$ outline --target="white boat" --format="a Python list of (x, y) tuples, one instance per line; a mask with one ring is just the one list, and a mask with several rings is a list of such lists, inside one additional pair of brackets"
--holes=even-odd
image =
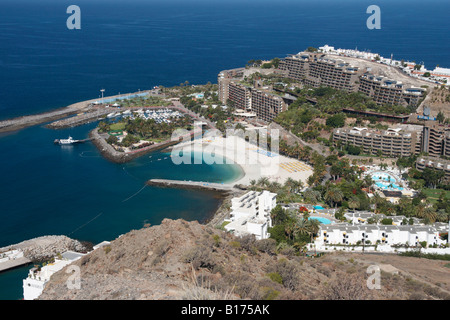
[(133, 113), (129, 110), (127, 110), (123, 112), (123, 115), (130, 115)]
[(68, 139), (57, 139), (56, 138), (55, 143), (58, 143), (60, 145), (68, 145), (76, 143), (80, 142), (78, 141), (80, 140), (75, 140), (71, 137), (69, 135)]
[(109, 113), (107, 116), (107, 118), (113, 118), (115, 115), (114, 111), (113, 113)]

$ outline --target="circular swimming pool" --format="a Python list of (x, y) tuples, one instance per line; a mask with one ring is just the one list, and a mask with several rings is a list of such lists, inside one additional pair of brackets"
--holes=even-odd
[(398, 190), (400, 191), (404, 189), (402, 187), (398, 185), (396, 177), (388, 173), (384, 172), (374, 172), (370, 174), (373, 181), (374, 181), (375, 185), (384, 190), (395, 191), (393, 190)]

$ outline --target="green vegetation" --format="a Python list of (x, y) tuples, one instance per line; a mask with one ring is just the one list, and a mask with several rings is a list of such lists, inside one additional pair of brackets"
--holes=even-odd
[(280, 59), (279, 58), (276, 58), (272, 59), (269, 63), (265, 63), (261, 65), (261, 68), (266, 69), (274, 68), (278, 68), (280, 61)]
[[(287, 87), (274, 87), (297, 97), (296, 101), (292, 103), (286, 111), (280, 113), (274, 120), (277, 123), (294, 134), (303, 138), (304, 132), (311, 132), (310, 137), (316, 130), (317, 132), (313, 138), (316, 139), (321, 131), (331, 132), (333, 128), (343, 127), (348, 116), (356, 118), (356, 124), (361, 123), (362, 120), (369, 120), (375, 127), (379, 119), (375, 117), (364, 117), (353, 115), (347, 115), (342, 112), (343, 107), (359, 111), (370, 111), (395, 115), (408, 114), (415, 111), (415, 107), (406, 107), (398, 105), (378, 105), (369, 97), (359, 92), (354, 92), (350, 93), (328, 87), (296, 89), (292, 90)], [(325, 125), (318, 126), (315, 119), (325, 119)], [(265, 82), (267, 78), (263, 78)]]
[(116, 136), (110, 135), (106, 141), (110, 144), (114, 144), (123, 147), (129, 147), (142, 140), (157, 143), (168, 140), (170, 139), (172, 134), (175, 130), (180, 128), (185, 129), (191, 129), (191, 118), (187, 116), (183, 117), (177, 118), (170, 118), (170, 123), (163, 122), (159, 123), (152, 119), (147, 119), (137, 118), (133, 120), (129, 119), (112, 124), (102, 121), (99, 123), (98, 127), (100, 132), (107, 132), (121, 130), (125, 131), (127, 134), (120, 143)]
[(346, 116), (342, 113), (340, 113), (329, 117), (326, 121), (326, 125), (335, 128), (344, 127), (345, 123)]
[(423, 253), (419, 251), (406, 251), (408, 252), (403, 252), (399, 254), (402, 256), (414, 257), (430, 259), (435, 260), (439, 260), (450, 261), (450, 254), (437, 254), (427, 253)]
[(117, 100), (115, 101), (120, 104), (122, 108), (136, 107), (157, 106), (161, 106), (163, 107), (171, 105), (171, 102), (166, 101), (165, 99), (161, 97), (147, 96), (142, 96), (138, 97), (135, 97), (127, 99)]
[(281, 206), (277, 205), (271, 212), (271, 216), (273, 224), (273, 227), (269, 229), (271, 235), (270, 238), (275, 240), (280, 249), (288, 249), (286, 248), (294, 249), (294, 252), (299, 253), (307, 243), (311, 242), (314, 236), (316, 236), (319, 230), (320, 221), (313, 219), (308, 219), (309, 215), (306, 213), (302, 215), (298, 213), (283, 209)]

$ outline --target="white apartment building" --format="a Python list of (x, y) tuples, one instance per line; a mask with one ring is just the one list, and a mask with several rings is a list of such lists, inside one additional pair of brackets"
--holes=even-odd
[(40, 268), (35, 267), (30, 270), (27, 278), (23, 280), (23, 284), (24, 300), (32, 300), (36, 299), (40, 296), (44, 289), (46, 284), (50, 279), (53, 274), (63, 269), (64, 267), (81, 258), (84, 254), (71, 251), (67, 251), (60, 256), (55, 258), (55, 261)]
[(315, 242), (316, 247), (324, 249), (328, 245), (357, 245), (362, 244), (363, 240), (366, 244), (395, 245), (400, 244), (404, 245), (417, 246), (421, 242), (426, 241), (428, 245), (439, 245), (447, 243), (439, 238), (439, 234), (441, 230), (435, 226), (419, 225), (421, 226), (407, 225), (352, 225), (344, 223), (343, 224), (327, 225), (323, 225)]
[(276, 206), (276, 194), (265, 190), (260, 192), (252, 191), (248, 192), (240, 197), (233, 198), (232, 201), (230, 219), (224, 220), (230, 222), (225, 227), (226, 230), (232, 232), (236, 235), (241, 236), (251, 234), (255, 235), (257, 240), (269, 238), (268, 228), (272, 226), (272, 221), (270, 215), (271, 210)]
[[(61, 270), (68, 265), (84, 256), (85, 254), (72, 251), (66, 251), (66, 252), (56, 257), (53, 263), (50, 263), (40, 268), (35, 267), (30, 270), (27, 278), (23, 280), (23, 284), (24, 300), (32, 300), (36, 299), (40, 296), (44, 289), (46, 284), (50, 279), (53, 274)], [(95, 250), (109, 245), (111, 243), (108, 241), (103, 241), (92, 248)]]

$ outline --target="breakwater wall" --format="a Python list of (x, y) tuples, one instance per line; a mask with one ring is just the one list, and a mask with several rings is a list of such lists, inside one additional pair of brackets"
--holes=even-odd
[(63, 129), (81, 125), (96, 121), (108, 114), (112, 112), (115, 112), (120, 109), (112, 108), (99, 108), (96, 110), (94, 109), (82, 114), (56, 121), (46, 125), (47, 128), (54, 129)]
[(69, 250), (79, 252), (85, 252), (87, 249), (82, 243), (77, 240), (72, 239), (66, 236), (43, 236), (28, 240), (15, 244), (0, 248), (0, 272), (33, 262), (41, 262), (52, 258), (59, 253), (63, 253)]
[(165, 187), (169, 188), (192, 189), (204, 190), (226, 192), (237, 192), (241, 190), (231, 184), (194, 181), (171, 180), (163, 179), (151, 179), (146, 182), (147, 185), (152, 186)]
[[(14, 131), (26, 128), (32, 126), (42, 124), (48, 122), (55, 121), (82, 112), (86, 111), (89, 106), (101, 100), (101, 98), (94, 99), (78, 102), (65, 107), (54, 110), (33, 115), (29, 115), (18, 117), (11, 119), (0, 121), (0, 133)], [(122, 99), (131, 96), (135, 95), (142, 94), (147, 91), (142, 91), (138, 92), (104, 97), (104, 101), (108, 101), (116, 99)], [(160, 95), (156, 95), (149, 92), (151, 96), (162, 96)]]

